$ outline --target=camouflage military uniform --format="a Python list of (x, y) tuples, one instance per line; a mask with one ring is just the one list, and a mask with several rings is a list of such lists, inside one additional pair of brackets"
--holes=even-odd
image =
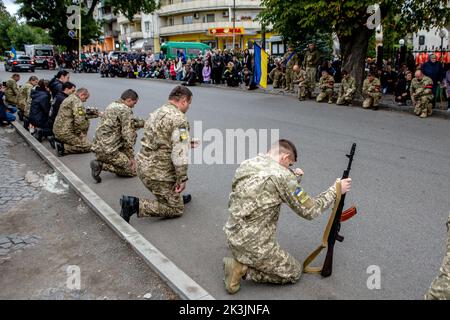
[(19, 94), (17, 107), (22, 111), (23, 111), (25, 116), (29, 118), (29, 114), (31, 105), (31, 92), (33, 88), (33, 86), (30, 82), (26, 82), (19, 90)]
[(305, 83), (305, 88), (308, 94), (310, 95), (314, 92), (315, 88), (316, 80), (316, 76), (317, 66), (319, 62), (320, 58), (320, 53), (316, 48), (312, 51), (308, 49), (305, 53), (304, 65), (303, 66), (306, 71), (307, 75), (307, 79)]
[(377, 107), (380, 99), (381, 99), (381, 84), (379, 79), (377, 78), (373, 78), (373, 80), (369, 82), (369, 79), (365, 79), (363, 83), (363, 94), (365, 98), (363, 102), (363, 108), (366, 108)]
[(425, 297), (425, 299), (432, 300), (438, 299), (443, 300), (450, 300), (450, 215), (447, 224), (447, 231), (448, 235), (446, 253), (443, 263), (440, 269), (440, 274), (433, 282), (428, 292)]
[(410, 90), (411, 96), (415, 104), (415, 108), (414, 113), (422, 118), (426, 118), (432, 114), (432, 104), (433, 96), (432, 92), (433, 82), (430, 77), (424, 76), (422, 80), (415, 78), (411, 81), (411, 85)]
[(87, 133), (90, 125), (89, 120), (90, 119), (98, 117), (97, 115), (87, 115), (83, 103), (76, 94), (72, 94), (63, 101), (61, 105), (53, 127), (53, 131), (57, 140), (64, 144), (64, 150), (66, 154), (75, 153), (86, 153), (91, 151), (91, 145), (87, 138)]
[(273, 87), (274, 89), (282, 87), (284, 74), (281, 67), (280, 68), (276, 67), (269, 73), (269, 77), (273, 82)]
[(332, 103), (333, 101), (334, 85), (334, 78), (333, 76), (328, 74), (329, 75), (322, 76), (319, 81), (319, 84), (320, 92), (316, 99), (317, 102), (322, 102), (328, 99), (328, 103)]
[(6, 89), (4, 93), (5, 95), (5, 103), (10, 105), (17, 106), (18, 102), (19, 93), (19, 89), (18, 85), (16, 81), (12, 79), (11, 79), (6, 82)]
[(102, 170), (111, 172), (121, 176), (136, 176), (130, 165), (130, 160), (134, 159), (134, 147), (137, 136), (136, 129), (144, 127), (144, 120), (140, 119), (134, 119), (132, 109), (127, 106), (121, 101), (117, 101), (112, 103), (107, 107), (95, 134), (91, 150), (96, 154), (96, 159), (102, 163)]
[(298, 94), (298, 98), (301, 99), (305, 98), (305, 83), (307, 75), (305, 70), (301, 69), (300, 68), (299, 72), (295, 72), (293, 73), (294, 77), (293, 83), (299, 88)]
[(348, 75), (347, 77), (343, 77), (342, 79), (338, 97), (337, 104), (338, 105), (350, 104), (352, 102), (354, 95), (356, 91), (356, 82), (354, 78), (352, 76)]
[(293, 69), (294, 65), (298, 65), (300, 61), (300, 59), (297, 53), (293, 54), (289, 61), (287, 61), (287, 60), (291, 54), (289, 52), (284, 55), (283, 59), (283, 63), (286, 67), (285, 77), (286, 79), (286, 90), (291, 91), (295, 90), (294, 89), (293, 79), (294, 77), (294, 73)]
[(181, 194), (174, 192), (175, 184), (187, 181), (188, 157), (188, 152), (190, 144), (189, 131), (189, 125), (185, 114), (169, 102), (153, 112), (147, 120), (144, 129), (144, 136), (141, 142), (142, 146), (140, 152), (137, 157), (138, 167), (138, 175), (143, 183), (155, 196), (156, 200), (149, 200), (141, 199), (139, 203), (139, 217), (178, 217), (183, 214), (184, 206)]
[(334, 185), (315, 198), (311, 198), (300, 186), (296, 176), (290, 171), (282, 166), (267, 155), (259, 155), (254, 158), (243, 162), (237, 170), (232, 185), (232, 190), (229, 200), (229, 218), (223, 229), (227, 237), (228, 244), (235, 259), (248, 267), (246, 278), (258, 282), (266, 282), (284, 284), (298, 281), (302, 273), (302, 264), (280, 247), (276, 240), (276, 229), (282, 203), (287, 203), (291, 209), (300, 216), (309, 220), (316, 218), (334, 202), (336, 197), (336, 191)]

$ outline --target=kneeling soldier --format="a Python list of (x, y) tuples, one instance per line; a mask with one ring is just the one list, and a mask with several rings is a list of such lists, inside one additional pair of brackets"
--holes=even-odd
[(55, 138), (55, 142), (58, 156), (64, 156), (65, 154), (78, 153), (87, 153), (91, 151), (91, 145), (87, 138), (87, 134), (90, 124), (89, 119), (96, 118), (99, 116), (99, 112), (95, 112), (87, 114), (83, 104), (89, 98), (89, 94), (88, 90), (84, 88), (80, 88), (73, 94), (68, 97), (62, 102), (54, 123), (53, 130)]
[(97, 183), (101, 182), (100, 174), (102, 170), (112, 172), (120, 176), (131, 177), (136, 176), (136, 162), (134, 158), (134, 147), (137, 136), (136, 129), (143, 128), (145, 121), (141, 119), (134, 118), (132, 110), (138, 101), (138, 94), (133, 90), (129, 89), (122, 93), (120, 100), (110, 104), (106, 109), (99, 125), (96, 130), (91, 150), (96, 154), (96, 160), (91, 161), (91, 172), (92, 176)]
[(411, 81), (411, 85), (410, 90), (412, 100), (415, 108), (414, 111), (416, 115), (422, 117), (420, 118), (425, 118), (432, 115), (432, 102), (433, 98), (432, 91), (433, 83), (432, 79), (424, 75), (421, 70), (417, 70), (415, 74), (415, 78)]
[(364, 80), (363, 85), (363, 95), (365, 99), (363, 102), (363, 108), (368, 109), (368, 108), (372, 108), (375, 110), (379, 109), (378, 108), (379, 101), (381, 98), (381, 84), (379, 79), (375, 77), (373, 73), (369, 72), (367, 79)]
[(339, 91), (339, 95), (337, 101), (337, 105), (348, 105), (352, 103), (353, 98), (356, 91), (356, 84), (355, 80), (346, 70), (342, 70), (342, 74), (343, 76), (341, 84)]
[(333, 103), (334, 83), (334, 78), (333, 76), (329, 74), (327, 70), (323, 70), (322, 75), (319, 81), (320, 94), (317, 96), (316, 101), (319, 102), (323, 102), (327, 99), (328, 99), (328, 103)]

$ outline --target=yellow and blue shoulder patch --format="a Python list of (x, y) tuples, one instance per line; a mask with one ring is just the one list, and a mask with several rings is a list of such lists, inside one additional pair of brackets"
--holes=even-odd
[(301, 204), (303, 204), (310, 199), (309, 195), (299, 186), (298, 186), (295, 191), (294, 194), (299, 200)]
[(78, 107), (78, 114), (81, 116), (85, 115), (85, 113), (82, 107)]
[(182, 142), (188, 139), (188, 132), (186, 128), (182, 127), (179, 128), (180, 136), (180, 141), (182, 141)]

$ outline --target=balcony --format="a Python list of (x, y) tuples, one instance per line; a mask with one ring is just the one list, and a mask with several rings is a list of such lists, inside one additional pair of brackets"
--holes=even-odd
[[(201, 23), (185, 24), (181, 24), (169, 26), (160, 26), (160, 36), (168, 36), (180, 34), (205, 33), (207, 32), (209, 28), (221, 28), (232, 27), (231, 22), (213, 22), (209, 23)], [(239, 22), (236, 22), (236, 28), (242, 27), (245, 31), (245, 35), (249, 33), (248, 30), (260, 30), (261, 26), (259, 22), (251, 21), (243, 21)]]
[[(122, 14), (120, 14), (117, 18), (118, 25), (119, 24), (123, 24), (128, 23), (130, 22), (126, 16)], [(133, 21), (141, 21), (142, 17), (141, 18), (141, 14), (137, 14), (133, 16)]]
[[(197, 12), (215, 10), (227, 10), (231, 7), (233, 7), (233, 0), (197, 0), (186, 2), (179, 0), (174, 0), (172, 4), (168, 4), (167, 5), (168, 1), (163, 1), (161, 8), (158, 12), (159, 16), (165, 16), (176, 15), (185, 13), (190, 12)], [(261, 2), (260, 0), (236, 0), (236, 10), (245, 9), (262, 9)]]

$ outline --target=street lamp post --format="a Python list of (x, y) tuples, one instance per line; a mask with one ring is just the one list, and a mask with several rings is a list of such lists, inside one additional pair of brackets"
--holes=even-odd
[(81, 26), (82, 6), (82, 0), (79, 0), (79, 29), (78, 40), (78, 44), (79, 62), (81, 62)]
[(233, 0), (233, 48), (232, 48), (234, 53), (235, 47), (236, 37), (235, 33), (236, 17), (236, 0)]
[(441, 60), (443, 56), (443, 40), (446, 35), (446, 33), (445, 29), (441, 29), (439, 32), (439, 35), (441, 39), (440, 52), (441, 50)]

